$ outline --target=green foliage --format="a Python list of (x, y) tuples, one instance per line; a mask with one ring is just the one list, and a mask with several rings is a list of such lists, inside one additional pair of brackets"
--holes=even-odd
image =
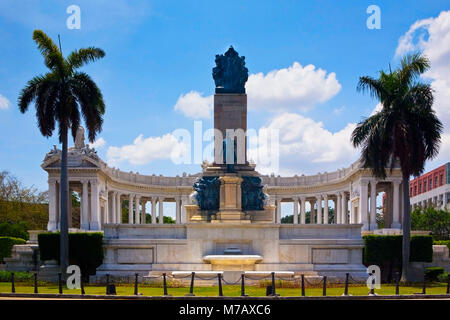
[(0, 236), (19, 238), (26, 240), (30, 239), (29, 238), (29, 235), (27, 231), (27, 224), (23, 222), (13, 224), (11, 223), (0, 223)]
[[(402, 253), (402, 235), (367, 235), (363, 237), (365, 244), (363, 259), (363, 263), (366, 265), (375, 264), (381, 264), (387, 262), (392, 262), (396, 263), (401, 261)], [(433, 241), (431, 236), (416, 235), (418, 236), (411, 236), (410, 262), (432, 262), (432, 249)]]
[[(103, 248), (102, 243), (103, 237), (102, 233), (97, 232), (95, 233), (69, 233), (69, 260), (70, 264), (74, 264), (79, 266), (84, 276), (95, 274), (95, 269), (102, 263), (103, 257)], [(42, 233), (38, 235), (38, 241), (40, 253), (40, 258), (42, 261), (49, 260), (55, 260), (59, 261), (59, 257), (60, 251), (59, 252), (60, 234), (58, 233)]]
[(373, 264), (378, 265), (382, 265), (383, 263), (390, 262), (398, 263), (401, 261), (402, 243), (402, 236), (400, 235), (389, 236), (383, 235), (367, 235), (363, 237), (364, 239), (365, 245), (364, 249), (363, 262), (365, 265), (369, 265)]
[(284, 224), (293, 224), (293, 215), (288, 215), (281, 218), (281, 223)]
[(446, 210), (437, 209), (433, 207), (428, 207), (423, 210), (419, 208), (411, 212), (411, 230), (430, 230), (435, 240), (450, 240), (450, 212)]
[(0, 263), (3, 262), (4, 257), (10, 257), (11, 255), (12, 247), (16, 244), (24, 244), (27, 242), (23, 239), (11, 237), (0, 237)]
[(427, 267), (425, 270), (425, 275), (427, 280), (430, 281), (437, 281), (439, 276), (439, 275), (443, 274), (445, 270), (444, 269), (443, 267)]
[(450, 274), (450, 273), (444, 272), (438, 275), (438, 280), (439, 282), (443, 282), (447, 283), (448, 282), (448, 278)]
[(417, 235), (411, 237), (410, 241), (411, 245), (410, 250), (410, 261), (428, 262), (432, 262), (433, 251), (432, 247), (433, 243), (433, 239), (432, 236), (426, 235)]
[[(33, 273), (27, 272), (14, 272), (14, 278), (15, 282), (28, 281), (30, 281), (34, 279)], [(11, 282), (11, 276), (12, 272), (8, 271), (0, 270), (0, 282)]]

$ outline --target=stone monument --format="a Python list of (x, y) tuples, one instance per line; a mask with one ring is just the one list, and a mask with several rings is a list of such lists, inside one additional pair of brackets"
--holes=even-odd
[(188, 213), (189, 222), (206, 221), (214, 223), (249, 223), (253, 221), (265, 222), (272, 222), (275, 207), (268, 205), (268, 195), (262, 191), (263, 187), (257, 173), (247, 160), (246, 151), (247, 109), (247, 96), (245, 92), (245, 84), (248, 78), (248, 70), (245, 66), (245, 57), (240, 57), (231, 45), (227, 52), (222, 55), (216, 55), (215, 64), (212, 74), (216, 85), (214, 99), (214, 122), (215, 136), (214, 163), (203, 167), (203, 176), (194, 183), (194, 192), (191, 197), (193, 204), (185, 206)]

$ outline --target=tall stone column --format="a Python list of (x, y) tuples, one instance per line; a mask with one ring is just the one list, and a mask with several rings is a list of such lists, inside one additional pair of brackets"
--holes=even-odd
[(316, 222), (316, 214), (315, 210), (314, 205), (315, 202), (313, 201), (309, 201), (310, 205), (310, 224), (315, 224)]
[(376, 195), (377, 197), (376, 187), (377, 183), (376, 180), (371, 180), (370, 183), (370, 230), (374, 230), (378, 229), (378, 226), (376, 220)]
[(328, 200), (328, 196), (326, 193), (324, 196), (324, 209), (323, 222), (324, 224), (328, 224), (329, 222), (329, 215)]
[(295, 197), (293, 199), (293, 224), (298, 224), (298, 199), (299, 198)]
[(342, 223), (341, 218), (342, 218), (341, 211), (341, 198), (340, 193), (336, 193), (335, 211), (335, 222), (336, 224), (340, 224)]
[(104, 191), (106, 192), (106, 200), (104, 206), (104, 215), (103, 220), (101, 224), (102, 225), (106, 223), (110, 223), (111, 222), (109, 216), (109, 206), (108, 191)]
[(81, 181), (82, 185), (82, 197), (81, 209), (80, 224), (80, 228), (83, 230), (89, 230), (89, 199), (88, 184), (88, 180), (83, 180)]
[(181, 222), (181, 200), (180, 196), (176, 196), (175, 198), (176, 204), (176, 224), (180, 224)]
[(300, 197), (300, 222), (301, 224), (305, 224), (306, 223), (306, 219), (305, 206), (306, 198), (304, 197)]
[(159, 197), (158, 199), (159, 207), (159, 224), (163, 224), (163, 207), (164, 199), (163, 197)]
[(360, 188), (359, 203), (359, 207), (360, 221), (363, 225), (362, 230), (367, 230), (369, 229), (368, 220), (368, 182), (366, 181), (360, 181)]
[(316, 197), (317, 209), (317, 224), (322, 224), (322, 197), (321, 195), (317, 195)]
[(141, 216), (141, 224), (146, 224), (146, 205), (147, 201), (145, 200), (144, 199), (141, 203), (142, 208), (141, 211), (142, 209)]
[(47, 230), (50, 231), (55, 231), (57, 228), (57, 204), (58, 206), (57, 198), (57, 194), (56, 181), (54, 180), (50, 180), (48, 181), (49, 189), (49, 220), (47, 226)]
[(90, 230), (99, 230), (101, 229), (100, 222), (100, 217), (99, 196), (99, 186), (97, 181), (95, 180), (90, 180), (91, 192), (91, 207), (90, 226)]
[(188, 196), (183, 195), (181, 198), (181, 223), (183, 223), (183, 224), (187, 222), (186, 211), (184, 205), (188, 204)]
[(122, 223), (122, 209), (121, 196), (122, 194), (118, 192), (116, 196), (116, 222), (120, 224)]
[(342, 192), (341, 201), (342, 201), (341, 205), (342, 209), (342, 222), (343, 224), (347, 224), (349, 223), (348, 210), (348, 201), (346, 191)]
[(118, 192), (114, 191), (111, 194), (111, 212), (110, 214), (111, 218), (111, 222), (115, 224), (117, 223), (116, 202), (117, 203), (116, 199), (117, 193)]
[(138, 195), (136, 195), (135, 200), (135, 219), (134, 223), (136, 224), (140, 224), (140, 207), (139, 209), (140, 201), (141, 197)]
[(156, 224), (156, 203), (157, 199), (156, 197), (152, 197), (151, 200), (151, 206), (152, 224)]
[(277, 195), (276, 202), (276, 218), (275, 222), (277, 223), (281, 223), (281, 197), (280, 199)]
[(400, 219), (400, 213), (399, 192), (400, 182), (398, 181), (394, 181), (392, 182), (393, 188), (393, 221), (391, 227), (394, 228), (400, 229), (401, 228)]
[(134, 215), (133, 204), (134, 195), (133, 194), (129, 194), (128, 214), (128, 223), (130, 224), (134, 224), (134, 218), (133, 220)]

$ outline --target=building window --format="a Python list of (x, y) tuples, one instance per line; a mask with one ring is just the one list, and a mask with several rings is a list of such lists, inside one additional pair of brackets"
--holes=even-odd
[(422, 185), (423, 184), (419, 183), (419, 193), (423, 192), (422, 191)]
[(411, 186), (410, 191), (410, 196), (413, 196), (413, 191), (411, 190), (413, 190)]
[(440, 178), (440, 186), (444, 185), (443, 184), (443, 176), (441, 173)]
[(415, 185), (414, 188), (414, 195), (418, 194), (417, 193), (417, 185)]
[(433, 185), (432, 187), (432, 179), (430, 179), (429, 182), (429, 189), (432, 189)]
[(423, 184), (423, 191), (426, 192), (427, 186), (427, 181), (425, 180)]
[(438, 185), (438, 178), (436, 175), (435, 180), (435, 189)]

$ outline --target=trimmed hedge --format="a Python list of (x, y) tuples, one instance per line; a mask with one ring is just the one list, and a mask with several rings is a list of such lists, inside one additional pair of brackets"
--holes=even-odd
[(16, 244), (24, 244), (27, 242), (23, 239), (11, 237), (0, 237), (0, 263), (3, 263), (3, 259), (6, 257), (11, 257), (12, 247)]
[[(30, 281), (34, 279), (34, 277), (33, 273), (29, 272), (14, 272), (14, 279), (17, 283), (18, 282), (24, 281), (22, 282)], [(0, 270), (0, 282), (11, 282), (11, 273), (13, 272), (8, 271)]]
[(444, 274), (445, 271), (443, 267), (429, 267), (425, 269), (425, 275), (427, 280), (430, 281), (437, 281), (440, 275), (443, 274)]
[[(363, 261), (365, 265), (376, 264), (380, 264), (388, 261), (401, 262), (402, 258), (402, 235), (367, 235), (363, 237), (365, 244)], [(411, 236), (410, 243), (410, 262), (432, 262), (433, 248), (432, 250), (433, 241), (432, 236), (426, 235), (419, 235), (415, 236)]]
[[(86, 277), (95, 274), (96, 268), (102, 263), (103, 257), (103, 234), (98, 232), (94, 233), (69, 233), (69, 263), (71, 264), (78, 265), (81, 269), (82, 274)], [(38, 235), (38, 241), (40, 254), (40, 258), (42, 261), (49, 260), (57, 260), (59, 263), (60, 253), (60, 232), (55, 233), (42, 233)]]
[[(363, 262), (366, 266), (373, 265), (378, 265), (382, 270), (382, 282), (390, 282), (394, 280), (394, 274), (401, 271), (402, 257), (402, 235), (367, 235), (363, 237), (365, 244), (363, 255)], [(411, 236), (410, 249), (410, 262), (431, 262), (433, 253), (432, 245), (433, 243), (432, 236), (427, 235), (425, 236), (420, 235), (416, 236)]]
[(0, 223), (0, 236), (9, 237), (20, 238), (25, 240), (29, 240), (29, 235), (27, 231), (27, 227), (26, 224), (22, 223), (13, 223), (15, 224), (9, 223)]

